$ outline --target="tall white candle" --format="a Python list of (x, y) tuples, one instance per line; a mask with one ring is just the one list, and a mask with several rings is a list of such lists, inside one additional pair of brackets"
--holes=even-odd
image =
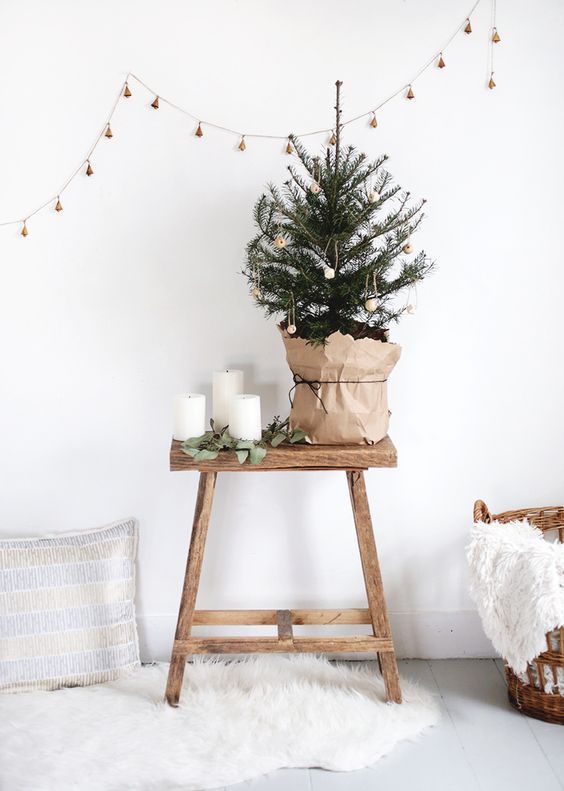
[(229, 432), (231, 436), (238, 439), (251, 440), (259, 441), (262, 437), (262, 429), (260, 399), (259, 395), (245, 394), (241, 394), (233, 397), (231, 402), (229, 418)]
[(229, 424), (229, 414), (230, 404), (233, 397), (243, 392), (243, 372), (240, 370), (224, 370), (213, 373), (213, 417), (215, 430), (218, 431), (225, 427)]
[(175, 396), (174, 401), (174, 424), (173, 435), (175, 440), (185, 441), (187, 439), (200, 436), (205, 433), (206, 429), (205, 412), (206, 395), (194, 393), (189, 393)]

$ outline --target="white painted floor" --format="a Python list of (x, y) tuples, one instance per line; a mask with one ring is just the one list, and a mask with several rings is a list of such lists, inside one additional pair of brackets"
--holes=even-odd
[(564, 790), (564, 726), (552, 725), (523, 716), (511, 708), (507, 700), (502, 662), (492, 660), (405, 660), (400, 663), (400, 672), (403, 676), (417, 680), (439, 697), (443, 716), (438, 726), (429, 730), (415, 743), (403, 743), (373, 767), (356, 772), (336, 773), (318, 769), (282, 770), (246, 783), (229, 786), (229, 791), (548, 791)]

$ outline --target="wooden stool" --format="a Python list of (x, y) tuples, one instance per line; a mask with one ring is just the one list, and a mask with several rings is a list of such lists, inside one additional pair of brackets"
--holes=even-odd
[[(214, 460), (197, 462), (181, 451), (181, 442), (173, 441), (170, 456), (171, 470), (197, 470), (200, 474), (190, 545), (166, 690), (166, 701), (175, 707), (179, 700), (187, 657), (192, 654), (279, 652), (376, 652), (386, 688), (387, 699), (397, 703), (402, 702), (398, 672), (364, 479), (364, 470), (374, 467), (397, 467), (397, 453), (392, 441), (387, 437), (376, 445), (354, 446), (285, 445), (268, 449), (268, 454), (259, 466), (241, 465), (233, 455), (224, 453)], [(216, 479), (219, 472), (255, 472), (275, 471), (310, 470), (346, 471), (368, 602), (368, 609), (235, 610), (195, 610), (196, 601)], [(248, 637), (191, 637), (193, 625), (277, 625), (278, 636)], [(294, 636), (292, 626), (306, 624), (372, 624), (372, 635), (325, 637)]]

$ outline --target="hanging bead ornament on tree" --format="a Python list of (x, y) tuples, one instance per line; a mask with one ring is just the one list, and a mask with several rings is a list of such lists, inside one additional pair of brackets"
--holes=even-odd
[(329, 266), (325, 265), (324, 268), (324, 275), (325, 279), (329, 280), (334, 279), (335, 275), (335, 269), (334, 269)]
[(262, 294), (260, 287), (260, 270), (256, 263), (253, 268), (254, 272), (254, 284), (251, 292), (253, 297), (253, 298), (257, 300), (261, 298)]
[(411, 287), (409, 288), (408, 297), (408, 303), (406, 306), (406, 312), (410, 315), (416, 314), (418, 300), (417, 289), (416, 283), (413, 287), (415, 297), (414, 302), (410, 302), (411, 292)]
[(318, 182), (320, 177), (320, 171), (319, 160), (320, 159), (316, 158), (313, 170), (313, 179), (309, 187), (310, 192), (313, 194), (317, 194), (322, 190)]
[(413, 246), (411, 242), (411, 238), (409, 235), (408, 238), (407, 242), (403, 245), (402, 249), (403, 253), (408, 254), (414, 253), (413, 252)]
[(377, 190), (373, 189), (368, 193), (368, 198), (371, 203), (373, 203), (377, 202), (380, 198), (380, 194)]
[(287, 325), (286, 330), (288, 334), (293, 335), (297, 332), (296, 321), (296, 315), (294, 299), (292, 293), (291, 300), (289, 304), (289, 309), (287, 319)]
[(284, 237), (281, 233), (278, 233), (274, 240), (274, 245), (277, 249), (281, 250), (282, 249), (286, 246), (286, 241)]
[(377, 273), (373, 272), (373, 295), (369, 296), (368, 288), (369, 282), (369, 272), (366, 277), (365, 292), (365, 299), (364, 306), (367, 311), (371, 313), (375, 312), (378, 307), (378, 298), (376, 279), (376, 274)]

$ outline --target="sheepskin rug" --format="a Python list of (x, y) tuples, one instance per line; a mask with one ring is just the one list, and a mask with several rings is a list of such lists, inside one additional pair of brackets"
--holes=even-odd
[(438, 707), (431, 694), (403, 679), (404, 704), (385, 704), (383, 683), (372, 665), (333, 664), (321, 658), (304, 655), (290, 658), (282, 656), (262, 656), (238, 662), (200, 659), (187, 666), (181, 706), (175, 710), (163, 702), (168, 664), (142, 666), (129, 677), (101, 685), (48, 692), (34, 692), (0, 696), (0, 788), (12, 791), (133, 791), (156, 791), (209, 789), (228, 785), (285, 767), (321, 767), (331, 770), (354, 770), (370, 765), (392, 750), (400, 740), (411, 739), (439, 719)]

